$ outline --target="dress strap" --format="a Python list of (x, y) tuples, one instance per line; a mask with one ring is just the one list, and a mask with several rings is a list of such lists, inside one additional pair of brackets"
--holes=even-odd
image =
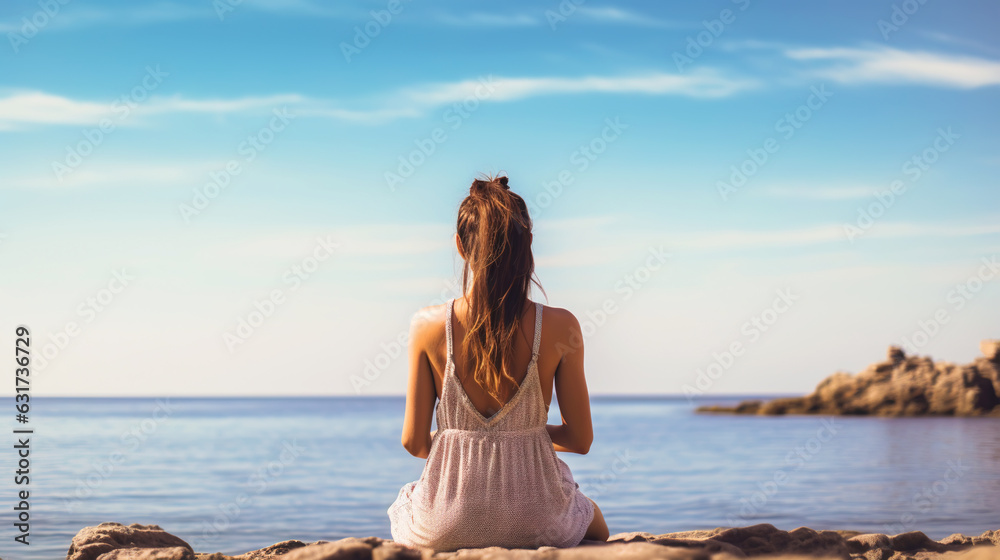
[(453, 311), (454, 298), (448, 300), (447, 307), (446, 329), (447, 349), (447, 358), (454, 363), (453, 340), (452, 315)]
[(534, 337), (532, 353), (532, 360), (537, 359), (539, 352), (541, 335), (542, 315), (543, 305), (539, 302), (535, 302), (535, 314), (536, 316)]

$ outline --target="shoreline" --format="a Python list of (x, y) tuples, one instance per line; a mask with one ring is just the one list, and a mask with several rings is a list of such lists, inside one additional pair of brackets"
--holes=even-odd
[(497, 547), (444, 552), (406, 547), (390, 540), (373, 537), (353, 537), (332, 541), (303, 542), (296, 540), (286, 540), (267, 547), (232, 556), (210, 551), (195, 551), (187, 542), (155, 525), (123, 524), (110, 522), (81, 529), (73, 539), (66, 560), (267, 560), (279, 558), (286, 560), (441, 560), (449, 558), (493, 560), (559, 558), (582, 560), (613, 558), (640, 560), (658, 558), (677, 560), (729, 560), (739, 558), (826, 558), (846, 560), (983, 560), (1000, 558), (1000, 529), (987, 531), (977, 537), (956, 533), (935, 542), (919, 530), (892, 535), (845, 530), (817, 530), (801, 527), (786, 531), (769, 524), (679, 532), (656, 535), (641, 532), (619, 533), (611, 536), (608, 542), (586, 541), (573, 548), (504, 549)]

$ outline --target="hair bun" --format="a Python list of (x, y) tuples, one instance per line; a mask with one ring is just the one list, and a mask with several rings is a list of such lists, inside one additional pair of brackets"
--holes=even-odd
[(497, 179), (497, 181), (504, 189), (508, 189), (509, 191), (508, 183), (508, 179), (506, 176), (502, 176)]

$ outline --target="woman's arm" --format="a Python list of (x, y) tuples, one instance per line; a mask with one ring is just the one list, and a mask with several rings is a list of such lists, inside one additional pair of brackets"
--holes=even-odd
[(546, 428), (556, 451), (573, 452), (583, 454), (588, 453), (593, 439), (593, 431), (588, 390), (584, 373), (584, 355), (582, 330), (578, 321), (569, 311), (563, 311), (565, 318), (560, 318), (560, 322), (565, 324), (564, 336), (560, 338), (558, 346), (565, 350), (555, 373), (555, 389), (561, 415), (562, 423), (558, 425), (547, 425)]
[(401, 442), (408, 452), (417, 457), (427, 459), (433, 435), (430, 430), (436, 396), (436, 392), (433, 374), (427, 354), (429, 332), (427, 314), (421, 310), (411, 322), (408, 351), (409, 363), (409, 371), (405, 411)]

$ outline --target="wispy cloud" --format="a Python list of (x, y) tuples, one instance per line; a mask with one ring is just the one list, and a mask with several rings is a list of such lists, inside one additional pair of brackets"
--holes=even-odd
[(534, 16), (526, 14), (504, 14), (477, 12), (465, 14), (439, 13), (436, 17), (436, 21), (449, 25), (460, 26), (514, 27), (539, 25), (542, 22)]
[[(220, 17), (216, 4), (208, 2), (194, 6), (171, 2), (139, 3), (123, 5), (110, 9), (74, 4), (65, 6), (51, 21), (45, 29), (65, 30), (97, 26), (137, 26), (163, 24), (201, 19), (218, 21)], [(220, 3), (227, 8), (221, 14), (246, 10), (262, 12), (283, 17), (316, 17), (365, 20), (369, 16), (368, 11), (357, 7), (325, 5), (305, 0), (243, 0), (237, 3)], [(0, 20), (0, 32), (19, 32), (25, 16), (30, 19), (39, 9), (37, 2), (25, 4), (31, 7), (20, 15)]]
[(577, 9), (578, 13), (594, 21), (602, 23), (624, 24), (638, 26), (673, 29), (694, 27), (692, 24), (665, 20), (651, 16), (634, 12), (623, 8), (611, 6), (582, 6)]
[(806, 69), (807, 73), (849, 84), (872, 83), (901, 83), (922, 84), (958, 88), (973, 88), (1000, 84), (1000, 62), (971, 56), (950, 55), (923, 51), (907, 51), (886, 47), (875, 46), (862, 48), (795, 48), (786, 50), (785, 55), (792, 59), (812, 64), (818, 62), (822, 66)]
[(820, 185), (774, 185), (756, 190), (764, 196), (780, 198), (790, 198), (824, 200), (839, 200), (856, 199), (868, 197), (879, 189), (858, 185), (828, 186)]
[[(342, 121), (367, 124), (379, 124), (402, 118), (418, 118), (435, 108), (474, 97), (484, 102), (510, 102), (544, 95), (607, 94), (673, 95), (710, 98), (724, 97), (756, 86), (755, 82), (726, 77), (714, 72), (704, 71), (685, 75), (654, 73), (631, 76), (541, 77), (491, 77), (415, 86), (373, 97), (378, 105), (366, 107), (349, 107), (346, 101), (311, 98), (298, 94), (282, 94), (224, 99), (191, 99), (178, 96), (152, 98), (130, 109), (129, 123), (135, 124), (143, 118), (155, 115), (190, 113), (223, 114), (241, 113), (254, 114), (285, 106), (292, 107), (296, 116), (324, 117)], [(0, 130), (16, 129), (28, 125), (91, 125), (122, 110), (121, 102), (102, 103), (74, 99), (39, 91), (13, 93), (0, 98)]]
[[(842, 225), (831, 224), (804, 228), (776, 230), (723, 230), (677, 233), (668, 237), (668, 246), (688, 250), (736, 250), (799, 247), (828, 243), (844, 243), (846, 239)], [(1000, 233), (1000, 223), (972, 224), (891, 222), (893, 223), (879, 223), (866, 234), (866, 238), (965, 237), (988, 235)]]
[(488, 77), (477, 80), (466, 80), (409, 88), (401, 92), (401, 96), (418, 105), (437, 106), (463, 100), (474, 95), (483, 96), (483, 86), (488, 85), (495, 90), (484, 95), (491, 101), (512, 101), (544, 95), (597, 93), (616, 94), (675, 95), (714, 98), (727, 96), (758, 86), (755, 81), (728, 77), (714, 71), (706, 70), (685, 75), (657, 72), (628, 76), (540, 77)]
[(0, 98), (0, 127), (11, 129), (20, 123), (57, 124), (92, 124), (109, 115), (112, 110), (111, 104), (75, 100), (42, 92), (34, 91), (13, 94), (5, 98)]
[(60, 178), (53, 173), (7, 177), (0, 177), (0, 186), (12, 188), (68, 189), (96, 187), (114, 187), (121, 186), (132, 187), (193, 185), (203, 180), (210, 171), (217, 170), (224, 167), (227, 162), (178, 162), (168, 163), (153, 161), (140, 163), (134, 162), (116, 162), (105, 164), (92, 162)]
[(106, 103), (73, 99), (40, 91), (14, 92), (6, 97), (0, 97), (0, 129), (15, 129), (26, 124), (60, 125), (96, 125), (101, 119), (110, 118), (117, 124), (136, 124), (145, 116), (162, 114), (197, 113), (223, 114), (269, 110), (287, 105), (299, 104), (305, 101), (304, 96), (292, 94), (224, 99), (187, 99), (179, 96), (167, 97), (153, 97), (146, 101), (136, 104), (121, 99)]
[[(65, 6), (56, 16), (51, 17), (45, 29), (62, 30), (101, 25), (131, 26), (166, 23), (197, 19), (217, 18), (210, 4), (197, 8), (169, 2), (161, 2), (153, 4), (136, 4), (111, 10), (75, 4)], [(31, 11), (26, 11), (19, 17), (9, 17), (0, 22), (0, 32), (19, 32), (25, 17), (30, 20), (32, 16), (38, 9), (38, 3), (29, 3)]]

